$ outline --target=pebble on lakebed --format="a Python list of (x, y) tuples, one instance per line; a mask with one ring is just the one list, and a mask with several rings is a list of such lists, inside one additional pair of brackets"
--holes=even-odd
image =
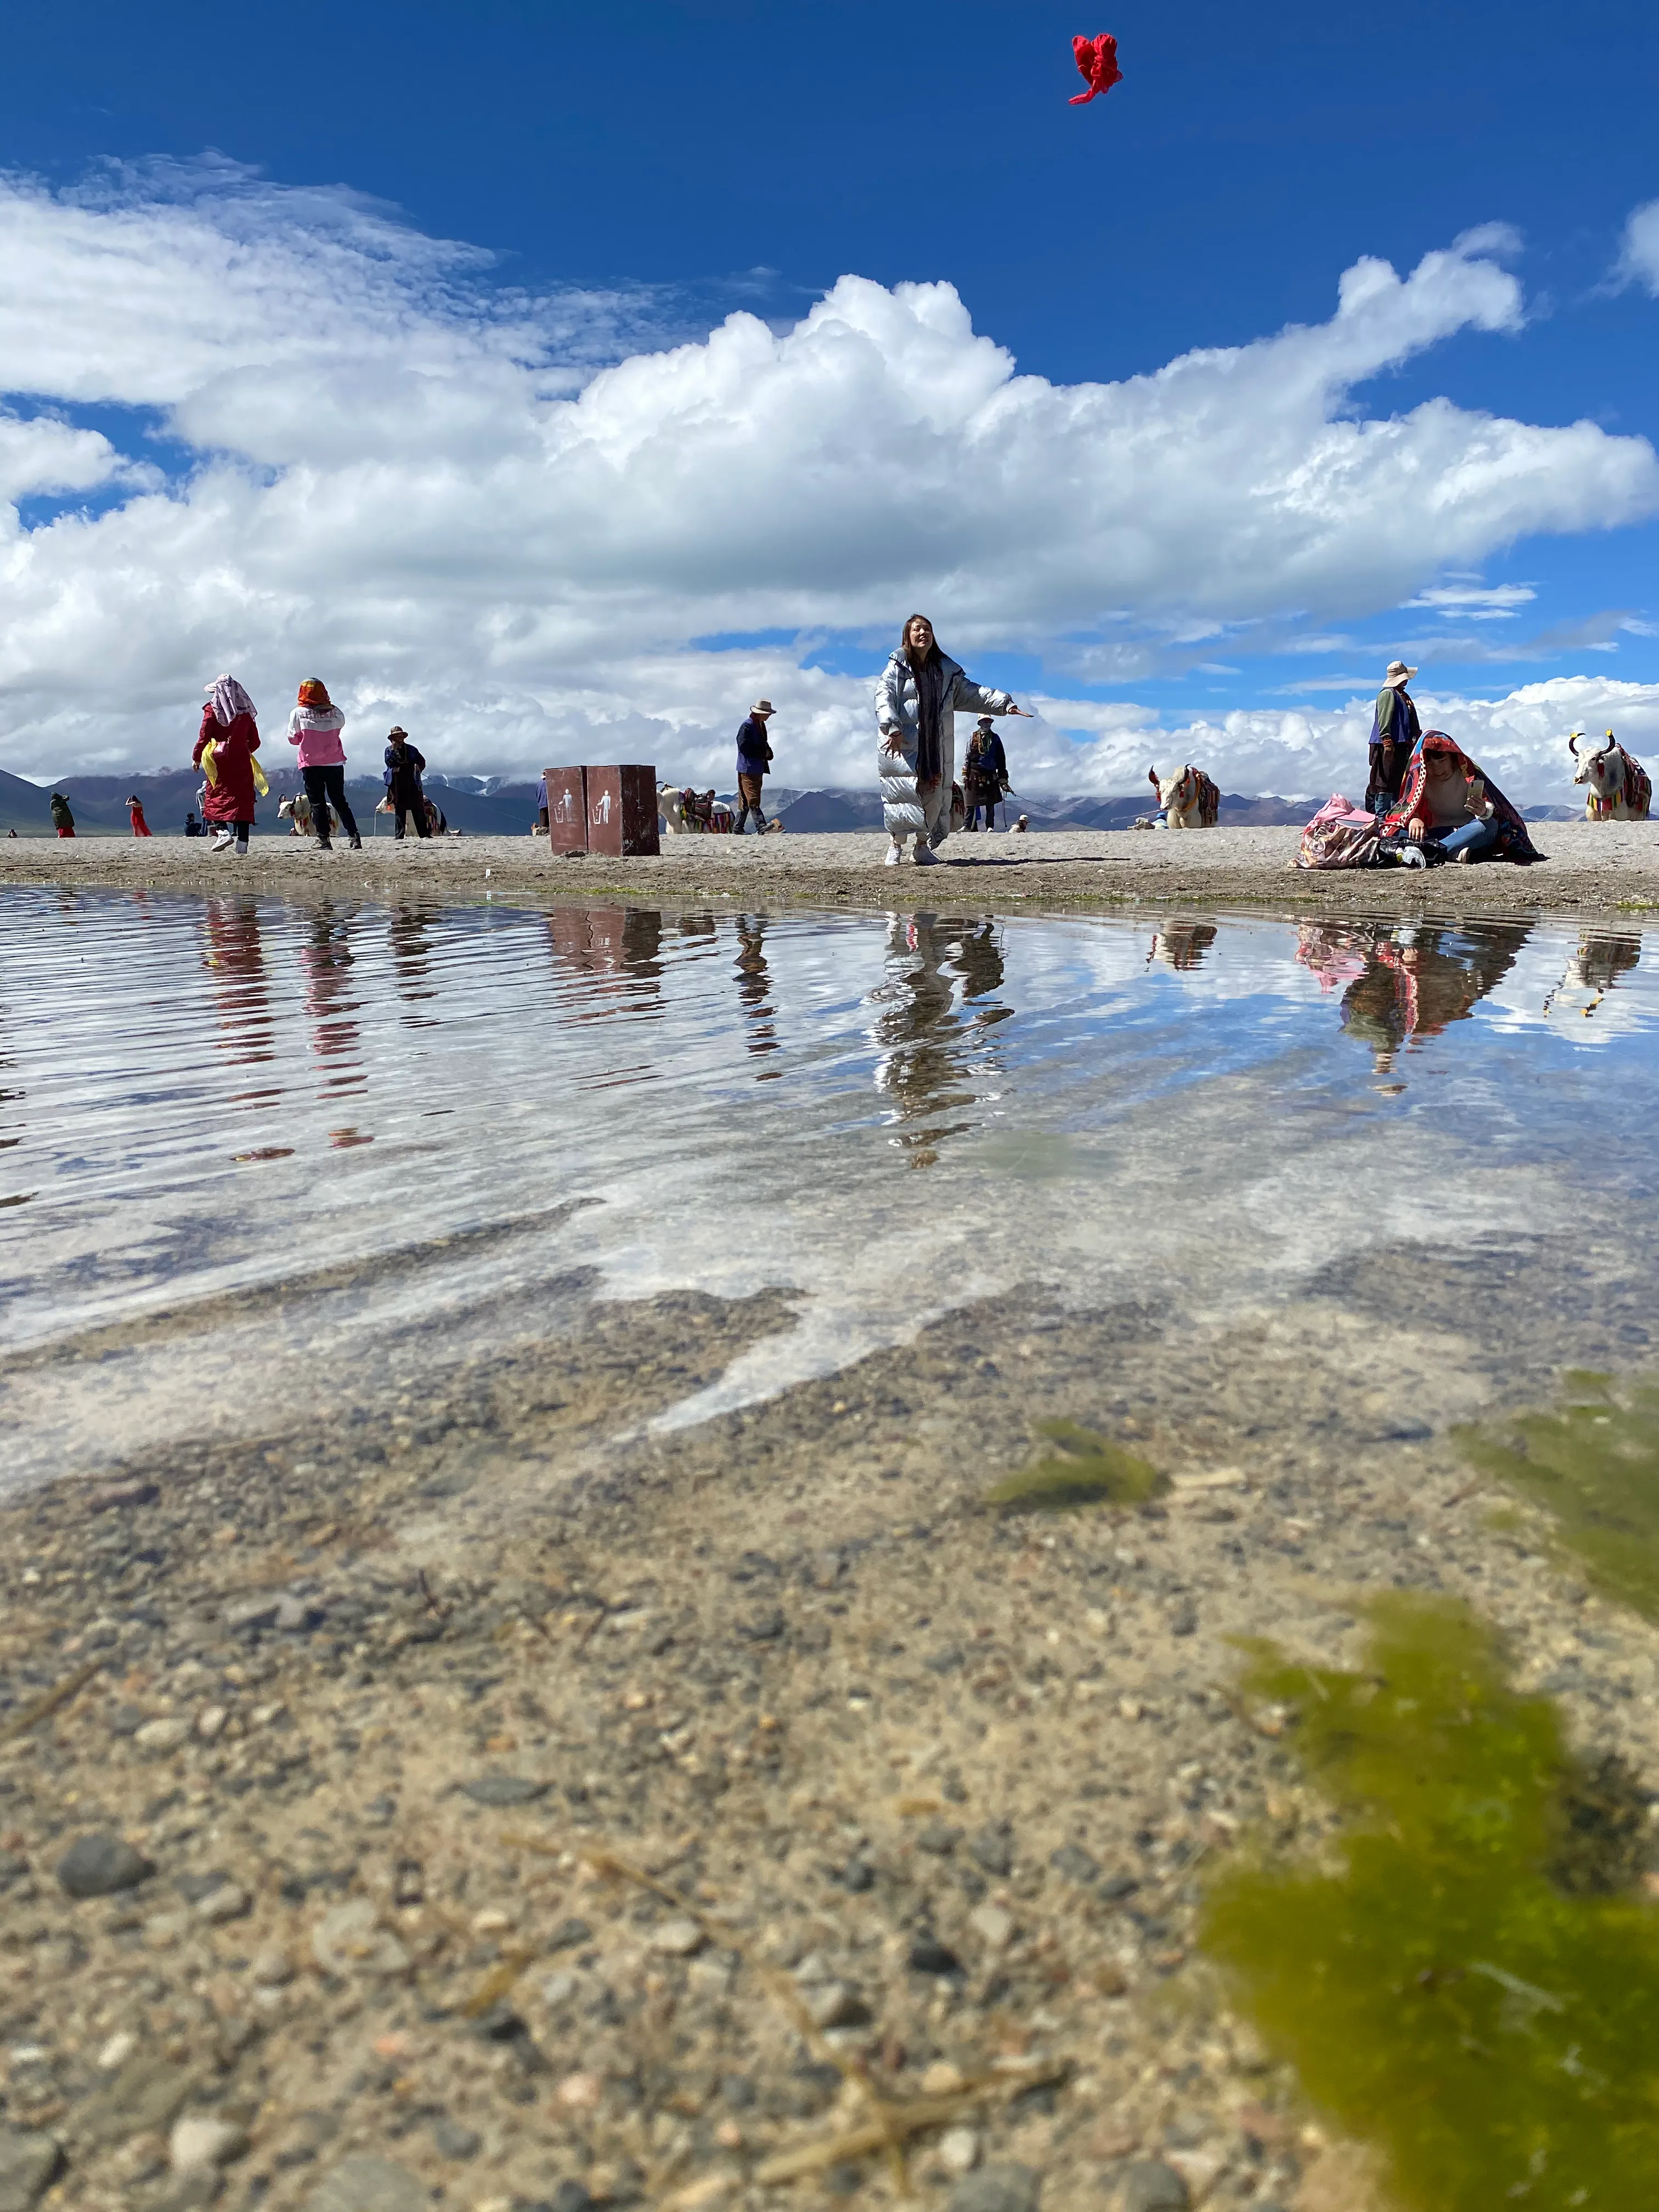
[[(773, 1292), (727, 1303), (687, 1292), (596, 1306), (580, 1344), (427, 1372), (403, 1422), (179, 1446), (108, 1473), (131, 1502), (105, 1508), (70, 1484), (0, 1508), (0, 1726), (95, 1662), (72, 1694), (0, 1745), (0, 1966), (4, 1968), (0, 2202), (70, 2212), (160, 2212), (175, 2193), (278, 2212), (477, 2212), (481, 2206), (756, 2212), (790, 2200), (768, 2161), (823, 2155), (830, 2189), (887, 2201), (861, 2080), (933, 2116), (904, 2145), (920, 2200), (936, 2212), (1157, 2212), (1287, 2205), (1338, 2149), (1310, 2133), (1294, 2078), (1205, 1958), (1206, 1887), (1252, 1838), (1288, 1852), (1325, 1848), (1333, 1815), (1297, 1764), (1297, 1716), (1245, 1695), (1237, 1638), (1271, 1634), (1310, 1666), (1359, 1663), (1358, 1583), (1459, 1590), (1502, 1623), (1516, 1670), (1554, 1680), (1574, 1738), (1659, 1778), (1659, 1656), (1652, 1632), (1486, 1521), (1425, 1381), (1431, 1443), (1380, 1437), (1375, 1408), (1304, 1340), (1275, 1354), (1256, 1323), (1211, 1342), (1190, 1395), (1154, 1357), (1146, 1315), (1077, 1321), (1021, 1292), (703, 1427), (656, 1433), (647, 1420), (786, 1324), (793, 1309)], [(1032, 1407), (1158, 1468), (1229, 1468), (1224, 1519), (1205, 1487), (1056, 1513), (986, 1510), (994, 1483), (1050, 1451)], [(1266, 1478), (1241, 1460), (1238, 1431), (1299, 1437)], [(966, 1339), (1005, 1345), (1021, 1395), (961, 1358)], [(630, 1437), (606, 1443), (617, 1376), (629, 1376)]]

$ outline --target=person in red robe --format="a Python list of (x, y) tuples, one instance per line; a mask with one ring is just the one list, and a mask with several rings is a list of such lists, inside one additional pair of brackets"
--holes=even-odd
[(211, 850), (222, 851), (234, 845), (238, 857), (246, 857), (255, 815), (256, 796), (252, 759), (260, 743), (254, 705), (245, 689), (234, 678), (222, 674), (210, 685), (200, 732), (192, 754), (192, 765), (204, 767), (208, 777), (203, 813), (216, 832)]
[(132, 830), (134, 836), (149, 837), (152, 834), (146, 821), (141, 798), (136, 793), (130, 796), (128, 803)]

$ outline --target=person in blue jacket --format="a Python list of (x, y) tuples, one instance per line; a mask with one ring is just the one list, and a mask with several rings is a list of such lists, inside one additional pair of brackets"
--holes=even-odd
[(764, 833), (768, 826), (763, 805), (763, 782), (773, 757), (768, 735), (768, 723), (775, 710), (770, 702), (763, 697), (755, 703), (737, 733), (737, 778), (739, 810), (733, 833), (742, 835), (752, 811), (759, 833)]

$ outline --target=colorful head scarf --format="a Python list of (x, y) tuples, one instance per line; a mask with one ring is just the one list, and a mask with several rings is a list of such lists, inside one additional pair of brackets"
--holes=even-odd
[(326, 688), (320, 679), (304, 680), (298, 688), (298, 702), (308, 707), (327, 708), (331, 703)]
[(257, 710), (247, 692), (237, 679), (228, 674), (221, 674), (207, 688), (216, 718), (222, 726), (229, 726), (242, 714), (257, 720)]
[(1423, 734), (1408, 761), (1396, 802), (1382, 819), (1381, 830), (1383, 838), (1401, 838), (1423, 796), (1426, 778), (1425, 753), (1449, 755), (1462, 761), (1470, 775), (1481, 778), (1498, 825), (1498, 837), (1487, 857), (1525, 865), (1542, 858), (1532, 843), (1526, 824), (1517, 810), (1447, 732), (1431, 730)]

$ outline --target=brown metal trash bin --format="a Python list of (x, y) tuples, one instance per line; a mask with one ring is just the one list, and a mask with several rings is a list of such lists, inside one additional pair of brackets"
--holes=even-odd
[(615, 767), (588, 767), (584, 769), (586, 799), (587, 848), (591, 853), (622, 856), (656, 854), (659, 852), (655, 770), (649, 765), (625, 764)]
[(586, 803), (585, 771), (580, 766), (545, 769), (544, 775), (548, 805), (550, 850), (556, 852), (584, 852), (586, 848)]
[(648, 764), (553, 768), (544, 771), (549, 805), (549, 848), (555, 853), (587, 852), (619, 857), (659, 854), (655, 769)]

